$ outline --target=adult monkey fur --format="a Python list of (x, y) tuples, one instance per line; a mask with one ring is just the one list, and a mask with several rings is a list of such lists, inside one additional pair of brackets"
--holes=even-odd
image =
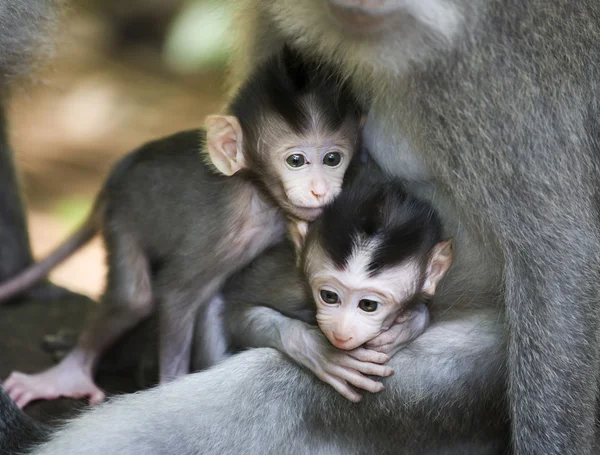
[[(253, 18), (249, 23), (250, 36), (239, 41), (241, 48), (237, 77), (242, 81), (246, 70), (270, 53), (272, 43), (285, 38), (306, 52), (340, 66), (356, 89), (373, 103), (365, 129), (365, 145), (388, 173), (412, 181), (429, 180), (435, 188), (434, 207), (446, 202), (470, 236), (478, 240), (502, 278), (497, 289), (507, 316), (508, 387), (513, 449), (517, 454), (590, 454), (594, 432), (600, 352), (598, 348), (600, 251), (598, 205), (599, 159), (598, 149), (600, 26), (600, 5), (597, 1), (487, 0), (476, 2), (461, 0), (401, 1), (397, 0), (285, 0), (278, 2), (246, 1), (242, 13)], [(464, 245), (457, 244), (456, 256), (465, 255)]]
[(344, 175), (359, 145), (360, 109), (347, 91), (334, 83), (335, 74), (303, 61), (290, 49), (284, 48), (258, 69), (241, 89), (228, 108), (229, 116), (212, 116), (207, 119), (206, 133), (202, 130), (187, 131), (148, 143), (127, 156), (116, 165), (100, 192), (88, 221), (58, 249), (72, 252), (101, 228), (107, 247), (109, 274), (103, 300), (106, 304), (99, 317), (81, 334), (78, 344), (59, 365), (33, 376), (15, 372), (4, 382), (6, 390), (21, 408), (37, 398), (53, 399), (60, 396), (89, 397), (92, 404), (102, 401), (105, 395), (93, 382), (93, 371), (101, 353), (117, 339), (148, 316), (156, 306), (160, 313), (160, 335), (159, 350), (161, 383), (189, 373), (195, 315), (210, 302), (230, 275), (283, 238), (286, 215), (310, 221), (340, 191)]
[[(0, 4), (0, 282), (13, 276), (33, 262), (27, 230), (26, 220), (13, 161), (13, 154), (9, 141), (7, 128), (6, 107), (10, 83), (19, 78), (25, 78), (31, 67), (31, 63), (52, 49), (49, 35), (61, 15), (62, 0), (3, 0)], [(33, 298), (49, 298), (67, 295), (67, 291), (47, 282), (43, 282), (28, 291), (28, 295)]]

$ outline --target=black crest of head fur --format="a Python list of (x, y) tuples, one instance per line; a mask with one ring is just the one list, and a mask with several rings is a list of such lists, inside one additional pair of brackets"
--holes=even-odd
[(436, 243), (442, 240), (442, 229), (441, 224), (432, 207), (427, 203), (409, 194), (401, 183), (389, 180), (380, 175), (381, 179), (376, 181), (366, 168), (359, 176), (347, 185), (340, 195), (325, 209), (323, 215), (311, 227), (311, 236), (315, 235), (321, 246), (337, 267), (342, 268), (346, 266), (351, 255), (357, 246), (376, 241), (368, 269), (372, 275), (379, 273), (382, 269), (396, 265), (411, 257), (426, 258)]
[(312, 125), (306, 102), (309, 98), (329, 129), (336, 131), (349, 116), (356, 118), (360, 116), (359, 103), (353, 96), (336, 71), (325, 64), (303, 56), (288, 45), (283, 45), (280, 51), (260, 65), (240, 88), (229, 107), (229, 111), (238, 118), (246, 138), (245, 143), (248, 147), (254, 145), (261, 133), (258, 118), (262, 112), (268, 112), (278, 116), (296, 133), (300, 134), (309, 130)]

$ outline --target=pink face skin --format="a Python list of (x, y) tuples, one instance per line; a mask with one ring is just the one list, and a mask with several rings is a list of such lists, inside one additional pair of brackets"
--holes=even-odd
[[(437, 246), (424, 272), (416, 260), (410, 260), (386, 269), (374, 276), (369, 276), (367, 268), (371, 257), (369, 245), (359, 249), (352, 254), (346, 267), (342, 270), (337, 269), (318, 246), (310, 246), (305, 267), (317, 309), (317, 321), (320, 328), (331, 343), (339, 349), (348, 350), (356, 349), (389, 329), (399, 315), (405, 310), (406, 303), (417, 294), (433, 295), (437, 284), (449, 267), (451, 260), (448, 242), (443, 242)], [(425, 272), (425, 284), (418, 288), (419, 277)]]
[(284, 146), (272, 153), (274, 157), (273, 167), (281, 182), (287, 203), (284, 209), (297, 218), (309, 221), (316, 219), (321, 213), (323, 207), (334, 199), (340, 192), (344, 176), (352, 157), (352, 144), (340, 138), (336, 140), (324, 137), (320, 138), (315, 135), (307, 138), (292, 138), (294, 143), (290, 147)]

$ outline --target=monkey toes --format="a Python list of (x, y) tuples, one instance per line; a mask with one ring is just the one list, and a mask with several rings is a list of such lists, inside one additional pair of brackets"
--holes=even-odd
[(89, 398), (89, 403), (93, 405), (102, 402), (105, 398), (105, 393), (95, 385), (92, 379), (82, 371), (62, 367), (59, 365), (40, 374), (30, 375), (18, 372), (12, 372), (3, 385), (9, 395), (21, 409), (33, 401), (41, 399), (49, 400), (64, 397), (79, 399), (84, 398)]

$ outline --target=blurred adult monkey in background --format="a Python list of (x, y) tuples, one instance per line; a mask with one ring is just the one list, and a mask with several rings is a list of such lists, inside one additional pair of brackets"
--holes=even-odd
[[(62, 8), (62, 0), (0, 0), (0, 281), (4, 281), (29, 265), (33, 262), (28, 235), (25, 214), (19, 190), (7, 128), (6, 107), (11, 82), (15, 79), (24, 77), (31, 69), (31, 63), (53, 49), (49, 44), (51, 32), (58, 21)], [(48, 298), (66, 295), (67, 291), (45, 281), (28, 291), (28, 297)]]
[[(517, 454), (590, 454), (593, 439), (599, 362), (600, 254), (598, 206), (599, 157), (600, 3), (594, 0), (479, 0), (285, 0), (273, 1), (245, 0), (239, 12), (249, 32), (241, 40), (233, 77), (237, 82), (283, 38), (305, 51), (338, 65), (372, 108), (365, 130), (365, 145), (387, 172), (410, 181), (432, 183), (433, 205), (447, 204), (446, 217), (453, 215), (473, 241), (457, 245), (456, 258), (482, 246), (492, 276), (501, 297), (498, 302), (478, 301), (477, 305), (505, 304), (508, 363), (508, 386), (513, 448)], [(464, 274), (454, 269), (447, 278), (476, 299), (479, 287)], [(452, 306), (443, 292), (436, 300)]]

